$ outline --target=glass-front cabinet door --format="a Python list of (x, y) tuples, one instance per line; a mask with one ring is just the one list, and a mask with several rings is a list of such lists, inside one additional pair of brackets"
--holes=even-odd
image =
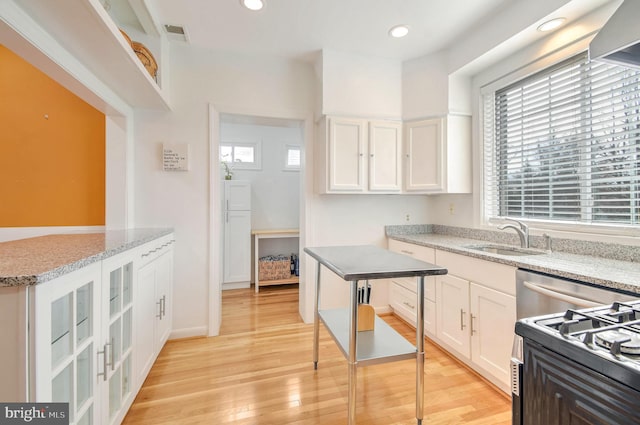
[(99, 410), (97, 368), (98, 335), (100, 331), (99, 300), (101, 276), (101, 266), (99, 262), (58, 278), (33, 287), (31, 291), (34, 295), (31, 301), (32, 311), (30, 320), (34, 322), (36, 347), (32, 354), (35, 366), (35, 384), (30, 392), (34, 402), (62, 402), (69, 403), (69, 423), (73, 425), (100, 424), (99, 418), (97, 414)]
[(103, 330), (106, 361), (106, 373), (104, 377), (102, 423), (107, 424), (120, 423), (133, 399), (132, 370), (133, 357), (132, 353), (133, 299), (132, 295), (133, 287), (134, 264), (129, 253), (125, 256), (117, 256), (103, 261), (103, 294), (102, 305), (104, 309), (103, 322)]

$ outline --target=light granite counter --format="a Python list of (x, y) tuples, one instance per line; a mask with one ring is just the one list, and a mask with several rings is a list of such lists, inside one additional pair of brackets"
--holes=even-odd
[[(425, 226), (387, 226), (385, 230), (388, 237), (397, 240), (499, 263), (567, 278), (633, 293), (640, 294), (640, 247), (579, 241), (553, 240), (555, 244), (560, 245), (565, 251), (554, 250), (540, 255), (516, 256), (509, 256), (485, 252), (468, 248), (470, 246), (491, 243), (517, 246), (515, 234), (440, 226), (423, 225)], [(533, 248), (540, 248), (542, 243), (539, 237), (532, 237)], [(585, 252), (591, 252), (598, 255), (586, 255)]]
[(57, 234), (5, 242), (0, 243), (0, 286), (18, 286), (39, 284), (79, 269), (93, 263), (131, 249), (174, 232), (169, 228), (162, 229), (138, 229), (112, 230), (98, 233), (76, 234)]

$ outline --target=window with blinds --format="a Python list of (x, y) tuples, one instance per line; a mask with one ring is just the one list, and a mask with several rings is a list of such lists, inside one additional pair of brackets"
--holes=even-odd
[(582, 54), (484, 97), (484, 149), (485, 159), (484, 196), (485, 214), (487, 218), (504, 217), (592, 224), (638, 225), (640, 221), (640, 71), (590, 61)]

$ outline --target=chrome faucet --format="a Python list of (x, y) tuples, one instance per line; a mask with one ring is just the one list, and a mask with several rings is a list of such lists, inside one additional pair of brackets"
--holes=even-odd
[(527, 225), (517, 220), (509, 219), (507, 217), (506, 221), (507, 220), (515, 222), (518, 226), (511, 224), (507, 224), (499, 225), (497, 229), (503, 230), (507, 229), (511, 229), (515, 230), (518, 235), (520, 239), (520, 244), (522, 248), (529, 248), (529, 229)]

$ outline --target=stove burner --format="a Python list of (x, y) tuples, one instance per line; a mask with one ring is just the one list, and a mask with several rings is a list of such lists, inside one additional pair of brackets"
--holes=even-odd
[(620, 329), (616, 330), (609, 330), (595, 333), (594, 338), (595, 343), (600, 346), (608, 349), (615, 355), (625, 354), (636, 355), (640, 355), (640, 335), (634, 333), (625, 329)]

